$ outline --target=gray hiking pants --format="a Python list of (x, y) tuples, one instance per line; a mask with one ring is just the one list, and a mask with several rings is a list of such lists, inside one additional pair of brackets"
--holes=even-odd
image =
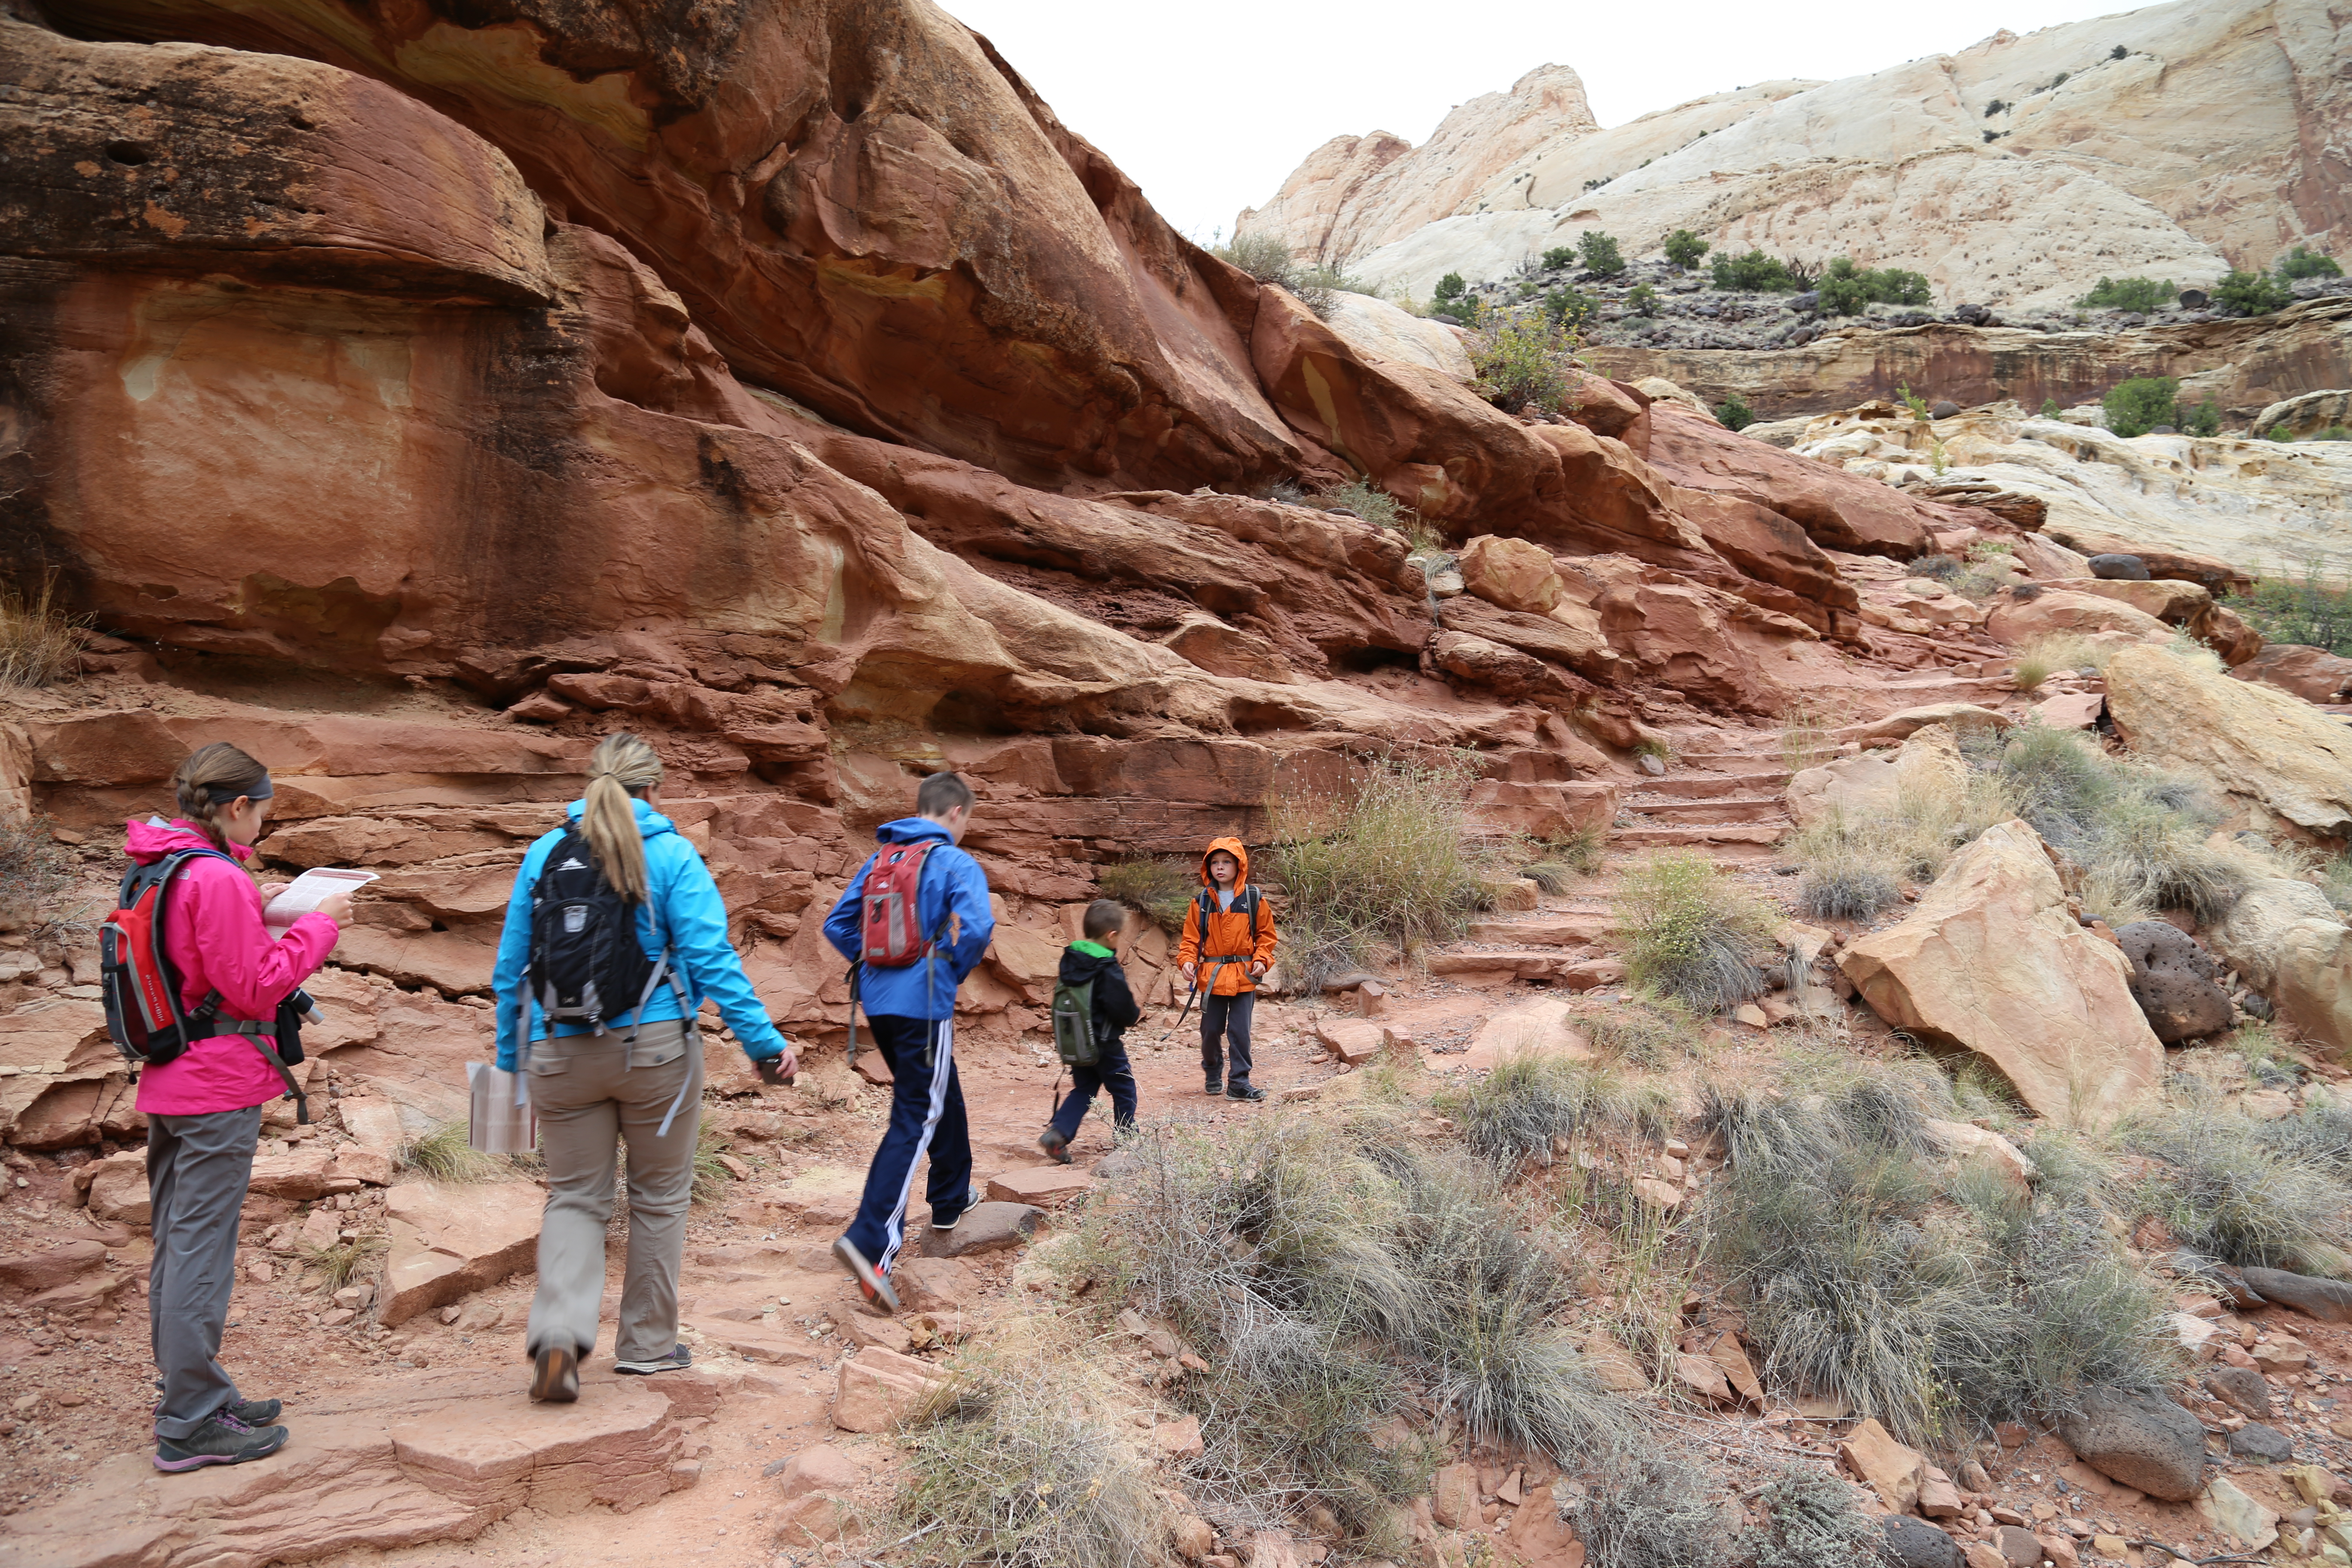
[(625, 1031), (545, 1039), (530, 1045), (529, 1084), (539, 1123), (550, 1188), (538, 1249), (538, 1284), (526, 1333), (529, 1350), (569, 1344), (584, 1359), (596, 1343), (605, 1271), (605, 1238), (614, 1197), (618, 1145), (627, 1144), (629, 1222), (625, 1269), (614, 1348), (617, 1361), (646, 1361), (668, 1355), (677, 1342), (677, 1283), (689, 1204), (704, 1074), (699, 1038), (677, 1019), (644, 1025), (633, 1047), (623, 1045)]
[(147, 1168), (151, 1196), (153, 1250), (149, 1284), (152, 1350), (163, 1388), (154, 1429), (160, 1437), (180, 1440), (195, 1433), (217, 1410), (242, 1398), (217, 1357), (233, 1289), (241, 1208), (247, 1194), (263, 1109), (258, 1107), (185, 1116), (149, 1115)]

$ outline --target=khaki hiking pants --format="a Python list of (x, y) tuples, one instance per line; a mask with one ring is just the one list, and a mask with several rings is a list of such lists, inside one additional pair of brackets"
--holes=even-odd
[(625, 1031), (553, 1037), (530, 1045), (529, 1079), (548, 1174), (549, 1193), (538, 1249), (538, 1285), (528, 1325), (528, 1350), (569, 1344), (584, 1359), (596, 1343), (605, 1272), (606, 1229), (614, 1198), (618, 1146), (627, 1144), (629, 1219), (626, 1260), (614, 1349), (619, 1362), (666, 1358), (678, 1342), (677, 1278), (682, 1258), (704, 1074), (699, 1038), (677, 1019), (643, 1025), (634, 1047), (624, 1047)]

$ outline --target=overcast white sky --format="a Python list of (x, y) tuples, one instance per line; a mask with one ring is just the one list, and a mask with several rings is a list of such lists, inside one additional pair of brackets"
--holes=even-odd
[(2004, 26), (2017, 33), (2134, 7), (2081, 0), (2004, 0), (1958, 6), (1887, 5), (1885, 0), (1799, 0), (1794, 5), (1704, 0), (1609, 5), (1504, 0), (1468, 5), (1361, 0), (1349, 5), (1286, 0), (1190, 0), (1181, 5), (1117, 0), (940, 0), (952, 14), (991, 39), (1071, 127), (1108, 153), (1178, 228), (1204, 241), (1242, 206), (1264, 203), (1307, 153), (1336, 134), (1386, 130), (1422, 143), (1450, 108), (1482, 92), (1504, 90), (1525, 71), (1548, 61), (1570, 64), (1583, 78), (1596, 118), (1606, 127), (1708, 93), (1782, 77), (1834, 79), (1965, 47)]

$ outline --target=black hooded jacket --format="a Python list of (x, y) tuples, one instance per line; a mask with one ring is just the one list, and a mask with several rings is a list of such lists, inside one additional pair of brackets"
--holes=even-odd
[(1141, 1015), (1122, 968), (1114, 956), (1088, 953), (1074, 944), (1064, 950), (1057, 976), (1062, 984), (1076, 985), (1093, 981), (1093, 1015), (1097, 1037), (1105, 1044), (1117, 1042), (1126, 1029), (1139, 1021)]

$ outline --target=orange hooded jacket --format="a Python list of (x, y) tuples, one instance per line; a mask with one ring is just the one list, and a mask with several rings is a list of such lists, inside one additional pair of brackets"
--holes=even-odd
[[(1270, 907), (1260, 897), (1254, 920), (1240, 910), (1249, 876), (1248, 850), (1237, 838), (1223, 837), (1213, 840), (1203, 852), (1199, 875), (1203, 888), (1209, 889), (1205, 929), (1201, 898), (1196, 896), (1188, 906), (1177, 954), (1178, 963), (1201, 963), (1203, 972), (1219, 957), (1240, 960), (1217, 965), (1211, 985), (1212, 994), (1232, 995), (1257, 989), (1250, 969), (1253, 963), (1271, 964), (1278, 938)], [(1234, 910), (1218, 910), (1208, 858), (1221, 850), (1234, 857), (1240, 866), (1234, 882)]]

